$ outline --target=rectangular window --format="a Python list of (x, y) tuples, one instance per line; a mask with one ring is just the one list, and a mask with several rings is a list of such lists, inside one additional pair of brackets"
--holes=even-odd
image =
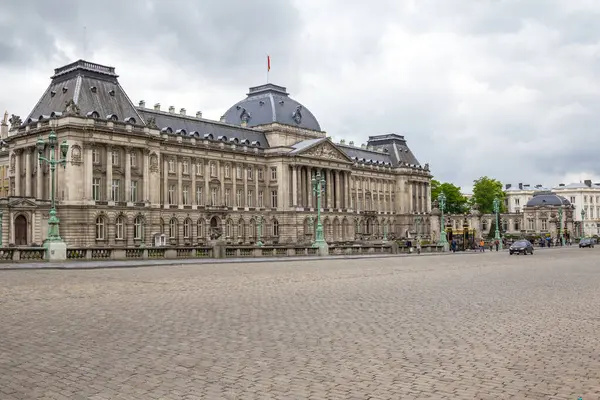
[(275, 181), (276, 179), (277, 181), (277, 169), (276, 167), (272, 167), (271, 170), (271, 180)]
[(570, 199), (571, 204), (575, 204), (575, 200), (576, 200), (575, 196), (571, 196)]
[(230, 207), (231, 205), (231, 190), (229, 189), (225, 189), (225, 206)]
[(171, 158), (171, 159), (168, 160), (168, 172), (171, 173), (175, 173), (175, 160)]
[(92, 196), (94, 201), (100, 201), (101, 191), (101, 178), (93, 178), (92, 189)]
[(263, 192), (261, 189), (258, 193), (258, 205), (256, 205), (260, 208), (264, 207), (263, 196)]
[(258, 168), (257, 172), (258, 174), (258, 180), (262, 180), (264, 179), (263, 172), (263, 168)]
[(253, 178), (253, 171), (252, 167), (248, 167), (247, 172), (248, 176), (248, 180), (252, 180)]
[(183, 185), (182, 196), (182, 200), (184, 205), (189, 205), (189, 186), (185, 185), (184, 187)]
[(238, 189), (236, 195), (236, 207), (242, 207), (242, 199), (243, 193), (241, 189)]
[(111, 193), (111, 199), (116, 202), (120, 201), (119, 196), (119, 190), (120, 182), (118, 179), (114, 179), (112, 180)]
[(530, 230), (534, 230), (535, 228), (534, 221), (535, 220), (530, 218), (529, 220), (528, 218), (528, 229)]
[(230, 178), (230, 169), (231, 169), (229, 164), (225, 165), (225, 170), (224, 175), (225, 173), (225, 178)]
[(189, 173), (189, 165), (187, 159), (185, 162), (184, 160), (182, 164), (183, 174), (188, 175)]
[(195, 164), (196, 175), (201, 176), (203, 175), (203, 164), (199, 162)]
[(520, 205), (520, 199), (516, 198), (515, 201), (515, 205), (518, 206)]
[(134, 152), (130, 152), (129, 155), (130, 166), (134, 168), (137, 166), (137, 154)]
[(130, 192), (130, 201), (133, 202), (137, 202), (138, 200), (138, 182), (136, 181), (131, 181)]
[(217, 163), (211, 162), (209, 167), (210, 169), (210, 176), (213, 177), (217, 177), (217, 168), (216, 164)]
[(95, 148), (92, 151), (92, 163), (95, 164), (101, 164), (100, 153), (99, 149)]
[(541, 229), (543, 230), (547, 230), (547, 221), (546, 219), (542, 219), (541, 222)]
[(112, 165), (114, 166), (118, 166), (119, 164), (119, 154), (117, 150), (113, 150), (111, 151)]
[(271, 207), (273, 208), (277, 208), (278, 206), (277, 191), (271, 191)]
[(196, 189), (196, 204), (199, 205), (203, 205), (204, 203), (203, 196), (203, 192), (202, 187), (198, 186)]
[(587, 203), (588, 201), (588, 197), (586, 196), (588, 195), (584, 196), (584, 203)]
[(253, 207), (254, 202), (253, 199), (254, 195), (253, 190), (248, 190), (247, 194), (247, 198), (246, 205), (248, 207)]
[(593, 219), (594, 217), (594, 207), (590, 207), (590, 218)]
[(217, 196), (218, 196), (217, 188), (212, 188), (211, 191), (211, 206), (216, 206), (218, 202)]
[(169, 205), (176, 204), (175, 199), (175, 185), (169, 185), (168, 190), (168, 203)]
[(243, 179), (242, 172), (242, 167), (238, 165), (236, 168), (236, 178), (239, 179)]

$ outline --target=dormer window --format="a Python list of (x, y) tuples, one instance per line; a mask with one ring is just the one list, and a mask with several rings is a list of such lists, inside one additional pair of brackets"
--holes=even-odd
[(86, 114), (86, 117), (91, 118), (97, 119), (101, 117), (100, 116), (99, 113), (95, 111), (91, 111)]
[(66, 93), (68, 91), (68, 87), (63, 87), (62, 90), (63, 93)]
[(170, 134), (172, 133), (172, 128), (168, 127), (165, 127), (161, 129), (162, 134), (163, 133)]
[(136, 122), (135, 118), (131, 117), (129, 117), (125, 119), (125, 122), (129, 124), (135, 124)]
[(106, 116), (106, 119), (110, 121), (118, 121), (118, 116), (115, 114), (110, 114)]
[(205, 134), (204, 137), (205, 140), (213, 140), (214, 138), (215, 137), (211, 134)]
[(115, 91), (113, 90), (111, 90), (108, 92), (111, 97), (114, 97), (115, 93)]
[(185, 129), (178, 129), (176, 132), (177, 135), (181, 135), (185, 136), (187, 133)]
[(97, 87), (95, 86), (91, 86), (90, 89), (91, 92), (93, 93), (97, 93)]

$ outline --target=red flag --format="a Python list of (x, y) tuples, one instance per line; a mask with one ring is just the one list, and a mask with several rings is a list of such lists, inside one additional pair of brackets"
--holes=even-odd
[(271, 64), (270, 57), (268, 54), (267, 58), (267, 62), (268, 72), (269, 72), (271, 68)]

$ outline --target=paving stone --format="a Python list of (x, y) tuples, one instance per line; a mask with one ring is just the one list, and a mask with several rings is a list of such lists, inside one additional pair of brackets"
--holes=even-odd
[(353, 399), (444, 399), (502, 398), (537, 399), (599, 396), (600, 329), (600, 277), (595, 250), (561, 249), (523, 257), (509, 257), (506, 253), (456, 254), (442, 256), (295, 260), (278, 262), (208, 263), (130, 268), (75, 270), (1, 270), (0, 275), (0, 394), (1, 400), (28, 399)]

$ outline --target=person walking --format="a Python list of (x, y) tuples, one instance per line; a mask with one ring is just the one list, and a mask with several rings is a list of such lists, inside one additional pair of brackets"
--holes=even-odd
[(483, 239), (481, 239), (479, 244), (480, 248), (480, 252), (485, 252), (485, 243)]
[(495, 242), (495, 246), (497, 253), (499, 250), (499, 240), (496, 239)]

